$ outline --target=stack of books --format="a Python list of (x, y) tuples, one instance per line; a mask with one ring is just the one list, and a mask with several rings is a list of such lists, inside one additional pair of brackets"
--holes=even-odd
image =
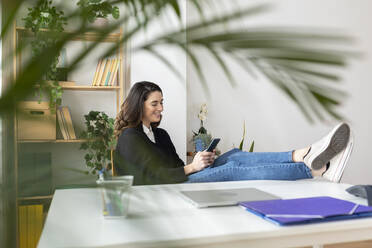
[(57, 110), (57, 114), (59, 126), (63, 137), (65, 140), (76, 139), (75, 131), (73, 125), (71, 116), (69, 108), (65, 106), (59, 106)]
[(36, 247), (40, 238), (43, 226), (43, 205), (23, 205), (19, 207), (19, 220), (18, 218), (19, 226), (19, 247)]
[(117, 58), (106, 58), (108, 59), (103, 59), (99, 60), (94, 76), (92, 84), (92, 86), (114, 86), (117, 76), (119, 68), (121, 65), (121, 59)]

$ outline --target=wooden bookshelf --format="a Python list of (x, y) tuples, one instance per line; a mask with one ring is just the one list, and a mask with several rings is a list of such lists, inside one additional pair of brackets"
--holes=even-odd
[(121, 89), (121, 87), (119, 86), (81, 86), (77, 85), (75, 86), (62, 86), (62, 89), (67, 90), (72, 90), (89, 91), (117, 91)]
[[(119, 86), (100, 86), (82, 85), (76, 85), (76, 83), (72, 81), (59, 81), (59, 85), (65, 90), (87, 91), (117, 91), (121, 89), (121, 87)], [(35, 88), (39, 88), (41, 86), (37, 85), (36, 84)], [(50, 82), (51, 84), (51, 81), (47, 81)]]
[(53, 141), (53, 143), (82, 143), (88, 141), (85, 139), (72, 139), (68, 140), (60, 139), (55, 139), (57, 140)]
[[(101, 38), (101, 34), (98, 32), (85, 32), (87, 33), (77, 35), (71, 38), (70, 40), (75, 41), (90, 41), (95, 42), (93, 41), (104, 42), (119, 42), (121, 39), (123, 35), (121, 32), (107, 34), (102, 40)], [(21, 35), (24, 37), (32, 37), (34, 36), (32, 32), (28, 29), (24, 27), (16, 27), (16, 31)], [(62, 33), (67, 34), (73, 34), (73, 32), (71, 31), (65, 31)], [(49, 30), (45, 29), (40, 29), (41, 32), (50, 32)]]
[(88, 141), (85, 139), (71, 139), (65, 140), (65, 139), (47, 140), (38, 140), (34, 139), (36, 140), (18, 140), (18, 143), (82, 143)]
[[(75, 35), (73, 30), (64, 31), (61, 37), (67, 37), (69, 41), (80, 42), (89, 41), (87, 42), (112, 43), (107, 45), (113, 45), (117, 46), (116, 57), (122, 59), (118, 69), (118, 74), (116, 78), (114, 86), (93, 86), (88, 82), (59, 81), (59, 84), (65, 92), (75, 95), (79, 95), (80, 91), (86, 91), (85, 94), (95, 94), (95, 92), (112, 92), (117, 98), (112, 98), (117, 114), (120, 110), (120, 106), (124, 99), (125, 92), (129, 87), (129, 64), (128, 43), (121, 43), (124, 34), (122, 26), (119, 31), (102, 36), (102, 32), (89, 32)], [(87, 141), (87, 139), (70, 139), (66, 140), (61, 138), (48, 140), (37, 139), (31, 140), (24, 140), (17, 138), (17, 120), (19, 116), (15, 115), (14, 120), (14, 137), (14, 152), (18, 155), (18, 150), (27, 149), (35, 144), (45, 148), (45, 145), (65, 143), (64, 147), (75, 143), (75, 146)], [(14, 162), (16, 190), (15, 189), (17, 220), (17, 233), (19, 230), (19, 225), (18, 221), (19, 215), (19, 205), (23, 204), (28, 205), (36, 203), (40, 203), (46, 208), (46, 213), (54, 194), (41, 196), (37, 194), (26, 197), (19, 195), (18, 183), (19, 173), (19, 165), (18, 156), (15, 156)], [(25, 42), (27, 42), (35, 36), (28, 28), (18, 26), (13, 21), (12, 28), (12, 48), (14, 51), (25, 44), (21, 40), (26, 38)], [(12, 77), (16, 79), (18, 75), (22, 70), (22, 62), (23, 52), (29, 53), (28, 49), (20, 49), (19, 53), (13, 55), (13, 73)], [(47, 34), (54, 35), (49, 30), (45, 29), (39, 30)], [(97, 68), (92, 66), (91, 70), (83, 73), (94, 73)]]
[(17, 197), (17, 200), (20, 201), (25, 201), (40, 200), (49, 200), (53, 198), (53, 193), (52, 195), (38, 196), (22, 197)]

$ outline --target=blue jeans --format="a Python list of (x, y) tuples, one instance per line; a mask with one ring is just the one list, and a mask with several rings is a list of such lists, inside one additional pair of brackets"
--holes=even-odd
[(235, 148), (221, 155), (214, 161), (213, 165), (188, 176), (188, 183), (201, 182), (237, 181), (240, 180), (292, 180), (312, 178), (311, 170), (302, 162), (294, 162), (292, 159), (292, 151), (288, 152), (244, 152)]

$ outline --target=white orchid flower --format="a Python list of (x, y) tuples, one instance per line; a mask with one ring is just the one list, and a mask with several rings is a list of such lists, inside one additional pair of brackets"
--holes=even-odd
[(198, 117), (201, 121), (205, 121), (207, 116), (207, 107), (206, 103), (205, 103), (201, 105), (200, 111), (198, 115)]

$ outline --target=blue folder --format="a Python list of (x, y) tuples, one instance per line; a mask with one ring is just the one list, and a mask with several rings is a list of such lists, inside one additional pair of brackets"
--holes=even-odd
[(242, 202), (238, 204), (246, 208), (246, 210), (274, 223), (280, 225), (289, 225), (310, 223), (323, 222), (338, 220), (352, 219), (366, 217), (372, 217), (372, 207), (356, 204), (355, 203), (331, 197), (313, 197), (309, 198), (287, 199), (266, 200), (264, 201)]

